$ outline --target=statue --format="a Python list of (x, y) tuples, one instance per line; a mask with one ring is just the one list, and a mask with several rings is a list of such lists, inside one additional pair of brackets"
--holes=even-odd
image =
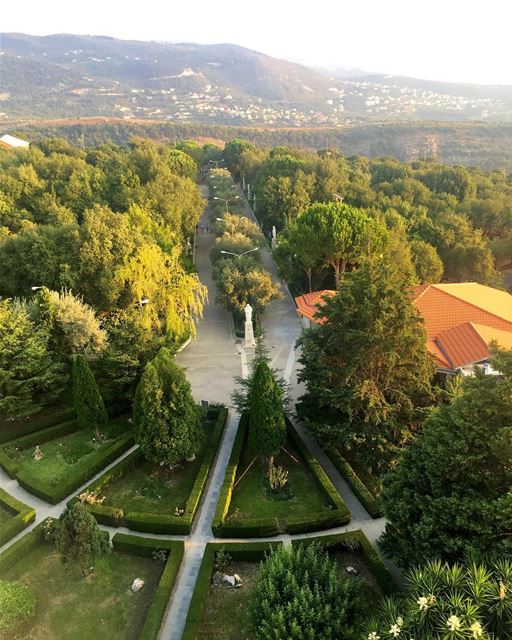
[(275, 239), (276, 239), (276, 228), (274, 225), (272, 228), (272, 238)]
[(40, 461), (43, 457), (43, 453), (39, 446), (40, 445), (36, 445), (33, 455), (33, 459), (36, 461)]
[(251, 184), (247, 183), (247, 199), (248, 201), (251, 197), (251, 192), (250, 185)]
[(252, 307), (248, 303), (244, 309), (245, 313), (245, 337), (244, 346), (247, 350), (247, 348), (254, 348), (255, 344), (252, 320)]
[(274, 226), (272, 227), (271, 240), (271, 245), (272, 249), (275, 249), (277, 245), (277, 236), (276, 227)]

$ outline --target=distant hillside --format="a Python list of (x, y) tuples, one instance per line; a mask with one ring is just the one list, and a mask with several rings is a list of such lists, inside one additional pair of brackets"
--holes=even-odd
[(487, 169), (503, 169), (512, 172), (512, 125), (489, 125), (477, 123), (383, 123), (337, 128), (283, 128), (227, 126), (208, 124), (178, 123), (163, 123), (156, 121), (125, 121), (121, 119), (94, 118), (45, 122), (13, 126), (5, 129), (28, 140), (34, 140), (42, 136), (61, 136), (76, 144), (91, 146), (110, 140), (125, 145), (134, 135), (173, 142), (186, 139), (212, 140), (227, 142), (235, 138), (242, 138), (262, 147), (289, 145), (312, 149), (337, 149), (347, 156), (362, 155), (369, 157), (390, 156), (406, 162), (433, 158), (442, 163), (481, 167)]
[(512, 122), (512, 87), (490, 87), (444, 83), (372, 74), (354, 78), (355, 71), (338, 68), (323, 72), (230, 44), (207, 45), (128, 41), (103, 36), (57, 35), (41, 37), (22, 34), (0, 33), (0, 120), (19, 121), (26, 118), (113, 117), (180, 122), (300, 127), (335, 126), (382, 121), (417, 121), (422, 120)]

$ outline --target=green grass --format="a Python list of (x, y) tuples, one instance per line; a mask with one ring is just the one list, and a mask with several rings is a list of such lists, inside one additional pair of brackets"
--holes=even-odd
[[(94, 561), (94, 571), (86, 578), (80, 577), (77, 572), (66, 570), (54, 548), (48, 545), (39, 544), (7, 570), (3, 572), (2, 579), (22, 582), (32, 590), (36, 597), (36, 612), (33, 618), (8, 630), (0, 631), (0, 640), (96, 640), (103, 638), (110, 640), (134, 640), (139, 637), (149, 605), (164, 566), (150, 558), (117, 553), (102, 556)], [(130, 587), (135, 576), (146, 580), (143, 589), (137, 595), (131, 592)]]
[(3, 529), (7, 526), (16, 515), (17, 514), (0, 502), (0, 534)]
[[(282, 450), (275, 460), (275, 465), (282, 465), (289, 472), (288, 483), (293, 496), (290, 500), (280, 500), (270, 496), (267, 490), (267, 482), (264, 459), (260, 457), (254, 462), (247, 473), (243, 475), (254, 458), (246, 447), (240, 460), (227, 519), (228, 522), (241, 521), (245, 518), (275, 518), (291, 516), (298, 517), (320, 512), (332, 506), (328, 498), (317, 484), (292, 443), (288, 440), (284, 447), (288, 453)], [(240, 483), (236, 484), (241, 477)]]
[(250, 622), (248, 605), (250, 601), (253, 589), (256, 582), (261, 563), (240, 561), (233, 561), (229, 568), (229, 574), (238, 573), (242, 579), (242, 587), (235, 589), (230, 589), (222, 587), (210, 587), (203, 617), (196, 636), (198, 640), (242, 640), (250, 637)]
[(201, 461), (201, 456), (193, 462), (185, 463), (171, 471), (166, 467), (160, 467), (148, 461), (137, 466), (101, 491), (101, 495), (106, 497), (103, 504), (120, 508), (125, 512), (173, 514), (176, 507), (184, 508), (195, 480)]
[[(372, 575), (359, 552), (336, 548), (328, 551), (328, 555), (336, 561), (338, 574), (341, 578), (358, 579), (364, 581), (364, 586), (363, 590), (364, 594), (365, 602), (368, 606), (369, 611), (373, 605), (377, 606), (383, 594), (374, 576)], [(349, 566), (355, 567), (360, 574), (357, 576), (350, 576), (345, 569)]]
[(40, 447), (43, 453), (43, 458), (38, 461), (34, 460), (33, 455), (35, 447), (31, 447), (18, 451), (12, 446), (5, 446), (6, 452), (13, 458), (17, 460), (19, 467), (17, 471), (34, 480), (42, 486), (52, 487), (58, 485), (59, 481), (64, 478), (76, 464), (86, 462), (87, 458), (103, 448), (107, 447), (117, 437), (128, 431), (130, 427), (125, 417), (110, 422), (101, 432), (106, 437), (100, 444), (95, 441), (93, 432), (78, 430), (68, 435), (62, 436), (41, 444)]

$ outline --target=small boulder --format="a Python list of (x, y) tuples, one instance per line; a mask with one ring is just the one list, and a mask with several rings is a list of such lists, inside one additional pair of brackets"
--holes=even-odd
[(235, 587), (236, 581), (234, 577), (235, 576), (230, 576), (226, 574), (222, 576), (222, 583), (224, 586), (231, 587), (231, 588)]
[(135, 578), (131, 586), (131, 588), (132, 592), (136, 593), (138, 592), (143, 588), (144, 584), (144, 580), (143, 580), (139, 578)]
[(212, 584), (215, 586), (219, 586), (221, 585), (223, 576), (221, 572), (217, 571), (216, 570), (212, 577)]
[(347, 566), (346, 569), (347, 574), (352, 575), (358, 575), (359, 573), (358, 569), (352, 566)]

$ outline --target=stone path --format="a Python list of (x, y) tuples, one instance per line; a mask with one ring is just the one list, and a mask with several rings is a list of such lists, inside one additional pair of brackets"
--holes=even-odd
[[(177, 362), (186, 369), (195, 400), (219, 401), (229, 406), (235, 376), (246, 375), (250, 357), (235, 340), (230, 314), (215, 303), (215, 287), (211, 275), (212, 268), (209, 259), (209, 251), (214, 239), (212, 234), (200, 233), (196, 236), (196, 263), (200, 279), (208, 288), (209, 302), (198, 325), (197, 337), (177, 356)], [(210, 530), (237, 429), (239, 415), (230, 410), (228, 420), (190, 536), (138, 533), (137, 535), (149, 538), (183, 540), (185, 544), (185, 553), (159, 636), (160, 640), (181, 640), (190, 602), (206, 544), (216, 540)], [(290, 397), (293, 405), (303, 391), (296, 381), (296, 373), (298, 353), (294, 345), (301, 332), (301, 323), (296, 313), (294, 303), (284, 282), (279, 279), (276, 266), (268, 249), (264, 247), (261, 251), (263, 263), (280, 285), (283, 297), (271, 303), (262, 320), (266, 343), (270, 352), (272, 366), (280, 369), (290, 384)], [(285, 535), (268, 538), (235, 540), (239, 542), (278, 540), (289, 543), (292, 539), (335, 534), (361, 528), (374, 546), (383, 529), (385, 519), (372, 520), (325, 453), (303, 425), (297, 424), (299, 432), (339, 492), (351, 512), (351, 522), (346, 526), (309, 534)], [(0, 469), (0, 486), (21, 501), (37, 508), (36, 522), (2, 547), (0, 552), (12, 544), (34, 526), (49, 516), (58, 518), (69, 497), (56, 505), (49, 505), (28, 493)], [(112, 535), (118, 532), (129, 533), (129, 529), (101, 526)], [(244, 215), (256, 219), (244, 197)], [(133, 448), (99, 473), (96, 478), (131, 452)], [(396, 577), (400, 574), (391, 564), (387, 563)], [(223, 543), (236, 541), (222, 538)], [(203, 220), (208, 223), (206, 210)]]

